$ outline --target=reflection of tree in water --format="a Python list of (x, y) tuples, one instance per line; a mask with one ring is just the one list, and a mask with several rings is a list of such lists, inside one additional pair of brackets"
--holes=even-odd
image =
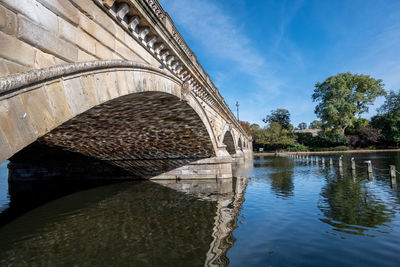
[(364, 227), (374, 228), (379, 225), (383, 225), (386, 223), (391, 222), (395, 212), (387, 207), (383, 202), (370, 192), (368, 190), (365, 185), (359, 181), (354, 181), (349, 177), (340, 177), (339, 174), (337, 179), (327, 179), (327, 184), (322, 189), (321, 195), (322, 199), (320, 200), (319, 207), (325, 216), (325, 218), (320, 220), (335, 227), (335, 230), (347, 233), (363, 235), (365, 231), (370, 230)]
[(288, 197), (293, 196), (294, 186), (293, 180), (292, 178), (293, 172), (292, 170), (294, 167), (293, 161), (289, 160), (285, 158), (277, 158), (276, 160), (272, 161), (269, 167), (274, 169), (279, 170), (279, 172), (275, 172), (269, 175), (271, 182), (271, 187), (278, 197), (284, 197), (284, 198)]

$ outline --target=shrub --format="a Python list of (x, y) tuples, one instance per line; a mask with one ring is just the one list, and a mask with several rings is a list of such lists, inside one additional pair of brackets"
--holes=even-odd
[(309, 151), (309, 148), (308, 147), (298, 143), (293, 144), (295, 145), (289, 146), (288, 145), (287, 150), (290, 151)]

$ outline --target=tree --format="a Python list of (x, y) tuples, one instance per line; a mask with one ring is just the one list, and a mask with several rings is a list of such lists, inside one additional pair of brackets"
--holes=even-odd
[(363, 118), (355, 118), (352, 123), (352, 125), (347, 128), (346, 129), (345, 134), (348, 135), (353, 135), (358, 134), (358, 129), (359, 131), (360, 127), (367, 127), (370, 123), (367, 119)]
[(266, 116), (267, 117), (262, 120), (264, 123), (271, 124), (274, 122), (280, 123), (284, 129), (289, 129), (292, 127), (290, 123), (290, 114), (288, 110), (279, 108), (275, 110), (271, 110), (271, 114)]
[(378, 109), (379, 114), (371, 118), (371, 124), (373, 127), (381, 130), (381, 141), (387, 145), (393, 145), (398, 146), (400, 142), (400, 90), (396, 93), (392, 91), (386, 96), (384, 104)]
[(243, 129), (246, 133), (248, 136), (252, 136), (252, 133), (250, 123), (246, 121), (240, 121), (240, 125), (241, 125)]
[(371, 127), (367, 126), (368, 127), (362, 126), (358, 129), (358, 135), (360, 139), (360, 146), (363, 147), (374, 145), (378, 142), (380, 136), (381, 130)]
[(261, 128), (258, 124), (251, 124), (250, 126), (252, 134), (254, 144), (254, 148), (258, 147), (256, 146), (258, 145), (262, 145), (266, 144), (265, 135), (265, 130)]
[(301, 122), (301, 124), (300, 122), (297, 128), (300, 130), (304, 130), (307, 129), (307, 124), (305, 122)]
[(311, 122), (309, 126), (310, 129), (321, 129), (322, 127), (322, 122), (319, 120), (315, 120)]
[(291, 132), (291, 131), (285, 128), (278, 122), (272, 122), (266, 130), (265, 133), (265, 137), (266, 143), (269, 147), (274, 148), (283, 148), (294, 144), (296, 140), (294, 135)]
[(378, 113), (382, 115), (383, 114), (387, 114), (395, 112), (399, 110), (400, 110), (400, 89), (396, 94), (394, 91), (390, 91), (389, 94), (386, 95), (384, 104), (378, 109)]
[(352, 74), (348, 72), (329, 77), (322, 83), (318, 82), (315, 86), (314, 92), (312, 96), (313, 101), (318, 103), (315, 109), (315, 113), (323, 122), (323, 126), (332, 128), (337, 131), (343, 133), (347, 127), (351, 126), (356, 115), (358, 115), (368, 111), (369, 107), (376, 98), (386, 94), (382, 80), (377, 80), (367, 75)]

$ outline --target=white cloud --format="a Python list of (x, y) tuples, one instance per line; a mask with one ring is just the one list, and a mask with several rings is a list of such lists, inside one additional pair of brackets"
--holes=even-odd
[(221, 58), (227, 64), (232, 64), (232, 68), (254, 80), (259, 89), (269, 93), (278, 94), (282, 81), (273, 76), (273, 70), (268, 64), (264, 55), (255, 49), (245, 31), (246, 29), (241, 26), (240, 23), (230, 16), (220, 7), (215, 2), (207, 1), (167, 0), (159, 1), (167, 8), (176, 24), (180, 26), (207, 50), (210, 56)]

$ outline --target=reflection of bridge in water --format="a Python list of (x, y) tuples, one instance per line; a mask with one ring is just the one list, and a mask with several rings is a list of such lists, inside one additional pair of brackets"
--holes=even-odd
[[(59, 264), (71, 265), (89, 261), (95, 265), (119, 265), (129, 263), (142, 266), (157, 265), (178, 265), (197, 266), (201, 265), (212, 266), (223, 266), (229, 263), (226, 254), (236, 241), (231, 234), (237, 227), (237, 222), (248, 178), (241, 176), (232, 179), (150, 181), (114, 184), (87, 190), (65, 196), (42, 205), (22, 215), (0, 228), (0, 265), (25, 262), (31, 265), (41, 265), (45, 262), (50, 265)], [(14, 201), (19, 196), (11, 196)]]
[(235, 240), (232, 234), (237, 227), (238, 213), (244, 200), (244, 195), (247, 184), (247, 177), (240, 177), (231, 179), (217, 180), (215, 182), (190, 180), (173, 183), (165, 181), (157, 181), (158, 184), (198, 197), (204, 200), (216, 202), (216, 213), (212, 235), (213, 239), (210, 245), (205, 262), (205, 266), (228, 266), (229, 260), (225, 255), (234, 244)]

